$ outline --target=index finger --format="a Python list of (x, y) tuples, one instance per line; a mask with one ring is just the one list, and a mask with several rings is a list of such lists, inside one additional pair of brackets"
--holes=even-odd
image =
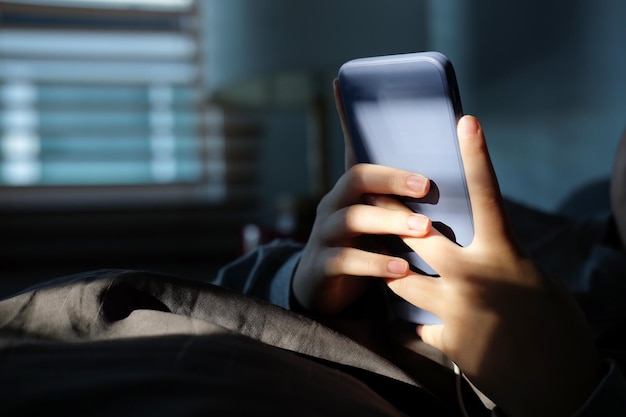
[(503, 201), (494, 169), (488, 151), (482, 127), (476, 118), (472, 116), (464, 116), (458, 122), (457, 131), (460, 149), (463, 161), (469, 194), (472, 207), (476, 238), (485, 238), (492, 239), (498, 237), (507, 237), (511, 233), (505, 211)]
[(372, 194), (393, 195), (416, 198), (424, 197), (429, 192), (430, 182), (425, 176), (394, 168), (372, 164), (357, 164), (348, 170), (338, 181), (327, 197), (338, 207), (342, 207), (361, 202), (364, 194)]

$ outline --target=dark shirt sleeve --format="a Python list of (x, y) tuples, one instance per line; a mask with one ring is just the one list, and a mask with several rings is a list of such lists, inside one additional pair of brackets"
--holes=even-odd
[[(597, 387), (587, 400), (571, 417), (591, 417), (599, 416), (614, 417), (626, 415), (626, 380), (615, 362), (611, 361), (607, 361), (608, 365), (606, 374)], [(506, 417), (506, 414), (496, 407), (492, 413), (492, 417)]]
[(617, 364), (613, 361), (609, 361), (608, 372), (596, 389), (583, 406), (575, 413), (573, 417), (610, 416), (622, 416), (626, 415), (626, 381)]
[(287, 309), (292, 309), (291, 285), (292, 277), (300, 259), (303, 248), (302, 244), (284, 240), (278, 240), (262, 246), (243, 257), (224, 267), (219, 272), (213, 283), (220, 286), (228, 288), (239, 293), (249, 295), (266, 300), (271, 303)]

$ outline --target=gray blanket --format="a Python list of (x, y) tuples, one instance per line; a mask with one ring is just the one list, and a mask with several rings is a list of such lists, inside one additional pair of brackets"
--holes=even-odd
[[(458, 415), (456, 403), (437, 395), (395, 364), (344, 335), (313, 320), (249, 296), (245, 296), (214, 285), (146, 272), (106, 270), (66, 278), (29, 290), (0, 302), (0, 415), (105, 415), (265, 415), (419, 415), (428, 416)], [(444, 367), (430, 366), (445, 376), (448, 370)]]

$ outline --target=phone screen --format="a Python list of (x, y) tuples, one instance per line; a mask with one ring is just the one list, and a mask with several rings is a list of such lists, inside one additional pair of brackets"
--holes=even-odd
[[(462, 113), (456, 81), (451, 65), (445, 56), (437, 53), (418, 53), (353, 60), (343, 65), (339, 73), (339, 81), (349, 129), (358, 162), (374, 163), (406, 170), (427, 176), (431, 181), (431, 189), (428, 195), (421, 199), (399, 198), (414, 211), (428, 216), (436, 228), (450, 239), (462, 246), (470, 244), (474, 235), (473, 219), (456, 130), (456, 124)], [(408, 260), (415, 271), (437, 277), (437, 272), (398, 239), (398, 243), (389, 248), (391, 252)], [(410, 306), (400, 305), (405, 316), (413, 317), (412, 321), (425, 323), (438, 321), (419, 313), (415, 315)]]
[[(423, 199), (402, 199), (410, 208), (429, 217), (435, 226), (449, 238), (462, 246), (468, 245), (473, 238), (473, 222), (462, 161), (459, 150), (456, 132), (456, 123), (461, 114), (460, 104), (453, 74), (440, 62), (424, 54), (410, 54), (353, 61), (353, 66), (346, 64), (340, 72), (340, 85), (355, 151), (359, 162), (373, 163), (407, 170), (427, 176), (431, 181), (431, 192)], [(403, 254), (419, 271), (431, 275), (437, 275), (435, 271), (415, 254), (411, 252)]]

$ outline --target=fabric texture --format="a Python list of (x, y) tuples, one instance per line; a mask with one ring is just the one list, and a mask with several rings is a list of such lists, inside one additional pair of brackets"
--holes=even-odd
[(192, 415), (211, 412), (233, 415), (454, 415), (453, 410), (392, 363), (348, 338), (312, 320), (256, 298), (239, 294), (217, 286), (153, 273), (129, 271), (96, 271), (32, 289), (0, 302), (0, 416), (27, 415), (42, 412), (93, 415), (145, 414), (156, 415)]

